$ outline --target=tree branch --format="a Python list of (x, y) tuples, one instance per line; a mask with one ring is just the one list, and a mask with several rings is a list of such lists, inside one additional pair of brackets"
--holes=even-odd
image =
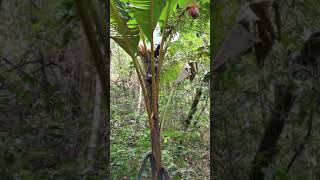
[(309, 117), (308, 122), (308, 127), (307, 132), (304, 138), (304, 140), (300, 145), (291, 159), (287, 167), (286, 172), (287, 173), (288, 173), (293, 164), (296, 159), (303, 151), (307, 142), (307, 141), (311, 135), (312, 127), (313, 115), (313, 111)]

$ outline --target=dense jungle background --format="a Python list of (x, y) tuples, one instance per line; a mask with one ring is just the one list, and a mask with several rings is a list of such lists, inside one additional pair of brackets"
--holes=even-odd
[(212, 14), (213, 34), (212, 52), (214, 65), (212, 67), (213, 73), (211, 94), (212, 98), (211, 104), (213, 108), (211, 112), (213, 133), (211, 144), (212, 148), (212, 161), (213, 165), (211, 170), (213, 179), (320, 179), (319, 128), (320, 97), (319, 60), (319, 42), (320, 27), (319, 14), (320, 2), (316, 0), (300, 1), (293, 0), (273, 1), (248, 1), (226, 0), (215, 2)]
[[(107, 146), (106, 137), (105, 108), (101, 102), (102, 96), (99, 88), (96, 71), (91, 62), (92, 58), (74, 0), (27, 0), (6, 0), (0, 2), (0, 120), (0, 179), (79, 179), (91, 177), (107, 177), (106, 152)], [(92, 129), (95, 122), (100, 122), (99, 129)]]

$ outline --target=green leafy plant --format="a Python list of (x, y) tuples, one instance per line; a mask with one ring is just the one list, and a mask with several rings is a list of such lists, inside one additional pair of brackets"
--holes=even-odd
[[(196, 1), (186, 0), (171, 0), (167, 1), (157, 0), (152, 1), (146, 0), (136, 0), (126, 1), (114, 0), (110, 2), (111, 22), (111, 38), (126, 51), (133, 61), (134, 67), (138, 76), (139, 82), (141, 86), (144, 97), (146, 110), (147, 112), (151, 134), (151, 138), (152, 152), (147, 155), (145, 159), (150, 158), (151, 162), (152, 176), (153, 179), (163, 178), (167, 180), (168, 174), (161, 160), (160, 132), (161, 124), (159, 121), (158, 105), (160, 74), (164, 59), (165, 52), (168, 47), (168, 40), (173, 33), (180, 19), (189, 8), (189, 4), (195, 5)], [(182, 7), (182, 11), (178, 15), (178, 21), (171, 27), (167, 26), (168, 18), (176, 11), (177, 3)], [(158, 24), (160, 28), (161, 41), (159, 46), (155, 49), (154, 32)], [(144, 170), (145, 163), (144, 162), (139, 172)], [(142, 60), (142, 64), (138, 59), (138, 55)], [(139, 41), (142, 42), (138, 48)], [(143, 173), (139, 173), (140, 177)]]

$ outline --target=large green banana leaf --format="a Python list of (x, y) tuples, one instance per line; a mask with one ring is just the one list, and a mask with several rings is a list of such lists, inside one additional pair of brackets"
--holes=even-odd
[(164, 21), (172, 15), (172, 13), (177, 9), (175, 8), (177, 5), (179, 0), (167, 0), (166, 2), (166, 6), (165, 6), (159, 19), (159, 24), (161, 29), (163, 29), (164, 23)]
[[(172, 15), (176, 8), (177, 4), (184, 8), (193, 1), (191, 0), (111, 0), (111, 37), (131, 56), (135, 55), (140, 38), (139, 33), (143, 33), (150, 42), (156, 26), (159, 22), (161, 28), (162, 28), (166, 19)], [(140, 29), (143, 32), (139, 32)]]
[(133, 12), (133, 14), (139, 26), (143, 33), (147, 38), (150, 42), (153, 35), (153, 32), (159, 20), (161, 14), (166, 4), (166, 0), (132, 0), (130, 1), (131, 5), (131, 8)]
[(111, 0), (110, 5), (110, 11), (111, 17), (110, 15), (111, 27), (111, 38), (131, 56), (131, 57), (135, 56), (135, 55), (140, 38), (139, 33), (139, 29), (136, 22), (133, 18), (128, 8), (128, 4), (122, 1), (118, 0)]

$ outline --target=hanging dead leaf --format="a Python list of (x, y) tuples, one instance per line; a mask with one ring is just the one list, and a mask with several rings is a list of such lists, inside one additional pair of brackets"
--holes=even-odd
[(183, 68), (182, 71), (181, 71), (179, 76), (175, 82), (175, 84), (178, 84), (189, 77), (190, 75), (191, 70), (191, 66), (187, 63), (186, 63)]
[(249, 32), (243, 24), (236, 23), (233, 27), (224, 41), (220, 49), (217, 54), (216, 58), (214, 60), (215, 65), (214, 67), (214, 71), (218, 71), (218, 69), (223, 67), (225, 63), (226, 60), (230, 58), (236, 57), (244, 53), (254, 46), (259, 40), (255, 37), (253, 33)]
[[(232, 58), (238, 57), (248, 53), (250, 49), (254, 48), (256, 54), (257, 60), (259, 65), (263, 63), (265, 58), (274, 44), (276, 38), (274, 30), (270, 18), (269, 11), (273, 1), (265, 0), (260, 0), (248, 4), (243, 8), (238, 17), (236, 22), (223, 42), (221, 47), (214, 59), (214, 67), (213, 71), (216, 72), (220, 71), (224, 69), (226, 60)], [(248, 29), (250, 24), (255, 28), (252, 30)]]
[(198, 72), (198, 66), (197, 62), (194, 61), (190, 61), (186, 63), (183, 68), (182, 71), (181, 71), (179, 76), (175, 82), (175, 84), (178, 84), (184, 80), (188, 78), (189, 78), (191, 82), (192, 82)]

